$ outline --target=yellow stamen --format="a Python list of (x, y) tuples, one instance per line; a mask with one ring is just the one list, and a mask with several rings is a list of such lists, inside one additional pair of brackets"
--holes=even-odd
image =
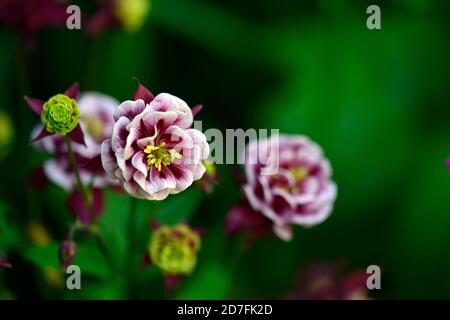
[(155, 166), (159, 172), (161, 169), (162, 165), (167, 166), (173, 163), (174, 159), (181, 159), (183, 156), (174, 149), (167, 149), (164, 142), (157, 146), (153, 145), (149, 145), (143, 150), (147, 155), (147, 165), (149, 169), (153, 166)]

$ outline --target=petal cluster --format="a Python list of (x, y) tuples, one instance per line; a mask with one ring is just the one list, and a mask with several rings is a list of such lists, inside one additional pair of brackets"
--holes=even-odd
[(176, 194), (186, 189), (196, 180), (200, 179), (206, 170), (202, 162), (209, 156), (209, 146), (203, 133), (191, 127), (193, 120), (192, 111), (184, 101), (170, 94), (162, 93), (154, 98), (150, 96), (143, 99), (123, 102), (117, 109), (114, 115), (115, 123), (111, 139), (105, 140), (102, 145), (101, 153), (103, 166), (110, 177), (118, 180), (125, 190), (130, 194), (138, 198), (152, 200), (162, 200), (171, 194)]
[[(321, 148), (305, 136), (295, 136), (281, 135), (262, 140), (255, 140), (247, 146), (245, 154), (246, 158), (245, 170), (247, 181), (243, 187), (244, 194), (252, 209), (259, 212), (272, 222), (274, 231), (281, 239), (288, 240), (292, 239), (291, 224), (306, 226), (312, 226), (323, 222), (331, 213), (337, 192), (337, 187), (331, 179), (331, 167), (328, 160), (324, 157)], [(246, 161), (253, 159), (261, 159), (261, 155), (267, 155), (268, 162), (256, 161)], [(277, 165), (277, 170), (273, 172), (267, 170), (274, 165), (275, 160)]]
[(44, 124), (48, 132), (63, 135), (67, 134), (74, 130), (78, 123), (78, 117), (80, 114), (76, 100), (62, 94), (58, 94), (49, 99), (43, 106), (43, 110), (41, 114), (41, 120)]

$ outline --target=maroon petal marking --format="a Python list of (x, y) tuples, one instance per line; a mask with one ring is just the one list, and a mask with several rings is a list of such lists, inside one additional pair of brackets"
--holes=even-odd
[(78, 124), (76, 128), (71, 132), (69, 134), (70, 139), (75, 142), (82, 145), (86, 146), (85, 140), (84, 138), (84, 134), (82, 130), (80, 125)]
[(144, 104), (148, 104), (154, 100), (154, 95), (144, 86), (136, 79), (135, 80), (139, 86), (134, 94), (133, 100), (137, 100), (141, 99), (146, 103)]
[(79, 88), (79, 84), (76, 82), (75, 82), (64, 92), (64, 96), (65, 95), (73, 99), (77, 100), (79, 96), (80, 92)]
[(25, 96), (24, 99), (25, 99), (27, 104), (32, 111), (39, 116), (40, 116), (43, 110), (44, 101), (39, 99), (36, 99)]
[(46, 127), (43, 127), (43, 128), (39, 135), (32, 140), (31, 143), (33, 143), (46, 137), (53, 135), (53, 133), (48, 132), (46, 129)]
[(72, 215), (73, 216), (78, 219), (84, 224), (89, 224), (90, 222), (89, 211), (85, 205), (84, 204), (82, 196), (80, 192), (78, 191), (73, 191), (68, 197), (66, 201), (66, 204), (69, 211)]
[(87, 170), (94, 173), (101, 172), (103, 169), (102, 163), (101, 154), (100, 154), (95, 157), (91, 159), (88, 160), (82, 164), (81, 164), (80, 168)]
[[(83, 198), (80, 192), (76, 190), (71, 193), (68, 197), (66, 203), (68, 208), (70, 212), (74, 217), (78, 219), (84, 224), (88, 224), (92, 222), (90, 215), (89, 210), (84, 203)], [(94, 188), (91, 190), (91, 194), (90, 198), (92, 198), (91, 209), (92, 214), (96, 217), (100, 216), (101, 212), (103, 211), (104, 205), (104, 199), (102, 190), (98, 188)]]

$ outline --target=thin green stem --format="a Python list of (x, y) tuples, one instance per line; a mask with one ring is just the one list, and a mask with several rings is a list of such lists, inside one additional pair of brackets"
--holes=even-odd
[(128, 236), (128, 254), (127, 258), (124, 272), (129, 275), (129, 281), (128, 285), (129, 291), (129, 295), (132, 296), (133, 284), (134, 281), (132, 269), (134, 266), (133, 260), (134, 256), (133, 254), (135, 246), (135, 242), (136, 220), (137, 208), (138, 200), (132, 197), (130, 200), (130, 205), (128, 215), (128, 224), (127, 228)]
[(87, 191), (84, 186), (82, 182), (80, 173), (75, 156), (74, 152), (73, 151), (71, 142), (69, 137), (66, 134), (65, 139), (65, 140), (67, 147), (68, 154), (70, 163), (71, 163), (72, 169), (75, 175), (76, 181), (76, 186), (82, 197), (83, 202), (88, 211), (90, 220), (92, 224), (94, 222), (93, 220), (94, 216), (92, 213), (91, 202), (88, 195)]

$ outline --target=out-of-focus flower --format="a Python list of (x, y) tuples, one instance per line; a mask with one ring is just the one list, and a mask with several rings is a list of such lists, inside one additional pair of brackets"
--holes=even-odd
[(344, 273), (345, 265), (342, 261), (337, 263), (313, 263), (306, 267), (300, 274), (295, 290), (286, 297), (289, 299), (312, 300), (363, 300), (368, 299), (368, 291), (366, 283), (367, 275), (364, 270), (359, 270), (348, 273)]
[(449, 157), (446, 161), (446, 165), (449, 172), (450, 170), (450, 159)]
[(75, 83), (62, 94), (55, 95), (46, 102), (41, 100), (27, 97), (24, 98), (31, 110), (41, 117), (44, 126), (41, 131), (33, 140), (34, 142), (54, 134), (68, 135), (72, 141), (80, 144), (85, 145), (83, 132), (78, 122), (79, 111), (76, 100), (79, 95), (79, 87), (77, 83)]
[(17, 30), (21, 32), (25, 35), (28, 35), (42, 28), (48, 27), (65, 26), (68, 15), (66, 11), (70, 1), (62, 0), (0, 0), (0, 23)]
[(191, 127), (194, 119), (191, 110), (184, 101), (170, 94), (163, 93), (154, 98), (152, 94), (140, 84), (133, 101), (125, 101), (117, 109), (114, 116), (116, 122), (111, 139), (105, 140), (102, 145), (101, 156), (102, 163), (105, 170), (111, 178), (118, 179), (123, 188), (134, 197), (151, 200), (162, 200), (171, 194), (176, 194), (186, 189), (195, 181), (200, 179), (206, 171), (202, 161), (208, 158), (209, 152), (209, 146), (203, 133)]
[[(321, 223), (328, 217), (332, 210), (337, 191), (336, 185), (331, 179), (331, 167), (327, 159), (323, 155), (321, 148), (305, 136), (293, 136), (282, 135), (273, 136), (268, 139), (252, 141), (247, 147), (244, 154), (246, 158), (245, 169), (247, 182), (243, 187), (244, 194), (252, 209), (259, 212), (273, 222), (273, 230), (280, 238), (287, 241), (292, 238), (291, 224), (296, 224), (308, 227)], [(279, 169), (273, 174), (264, 174), (265, 169), (273, 168), (276, 161)], [(266, 155), (269, 161), (265, 163), (260, 162), (261, 154)]]
[[(73, 144), (72, 148), (78, 163), (82, 164), (99, 155), (102, 141), (111, 136), (115, 122), (113, 116), (115, 110), (119, 104), (114, 98), (99, 93), (91, 92), (81, 94), (78, 104), (78, 107), (80, 112), (79, 121), (80, 126), (84, 133), (85, 145), (79, 144)], [(71, 168), (64, 137), (58, 135), (54, 135), (35, 142), (34, 145), (38, 150), (49, 153), (55, 156), (44, 163), (43, 170), (48, 179), (68, 192), (72, 192), (74, 190), (76, 178), (74, 173)], [(103, 170), (83, 166), (79, 168), (81, 180), (84, 185), (91, 185), (95, 188), (101, 188), (106, 186), (115, 184), (106, 174)], [(42, 125), (37, 125), (33, 131), (32, 136), (35, 136), (44, 129)], [(38, 170), (35, 174), (39, 174)], [(42, 178), (38, 176), (35, 178)]]
[(218, 184), (219, 182), (219, 176), (215, 164), (209, 161), (210, 160), (204, 160), (203, 164), (206, 170), (205, 173), (201, 179), (196, 182), (196, 185), (202, 190), (206, 193), (211, 193), (213, 190), (214, 185)]
[(115, 26), (119, 26), (130, 32), (136, 32), (143, 26), (151, 8), (151, 0), (98, 0), (99, 9), (90, 20), (88, 28), (88, 32), (93, 35), (98, 35), (106, 29)]
[(200, 249), (201, 243), (201, 239), (199, 233), (185, 224), (180, 224), (173, 226), (161, 226), (155, 230), (153, 232), (149, 245), (149, 254), (152, 263), (161, 269), (165, 274), (174, 275), (183, 275), (190, 274), (194, 269), (197, 262), (197, 253)]
[(59, 258), (61, 266), (63, 270), (67, 269), (68, 266), (72, 265), (77, 253), (77, 246), (74, 240), (68, 239), (69, 240), (64, 240), (61, 244), (59, 250)]
[(8, 149), (11, 144), (14, 134), (14, 130), (10, 119), (8, 115), (0, 110), (0, 158), (4, 156)]
[(134, 32), (140, 29), (144, 23), (145, 19), (148, 14), (150, 10), (151, 4), (150, 0), (115, 0), (114, 11), (116, 17), (117, 17), (121, 24), (126, 30), (130, 32)]

